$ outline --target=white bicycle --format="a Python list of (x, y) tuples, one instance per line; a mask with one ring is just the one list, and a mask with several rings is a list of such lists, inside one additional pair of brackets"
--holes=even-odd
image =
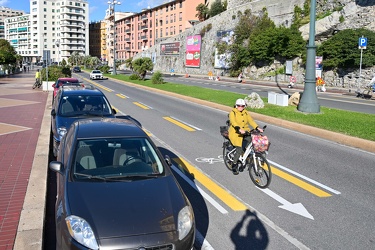
[[(254, 139), (245, 148), (243, 155), (240, 156), (238, 163), (239, 172), (243, 172), (246, 168), (249, 172), (250, 178), (255, 185), (260, 188), (266, 188), (270, 185), (271, 181), (272, 174), (271, 169), (269, 163), (266, 158), (266, 156), (270, 144), (268, 143), (262, 147), (258, 147), (258, 145), (254, 145)], [(235, 153), (237, 147), (233, 146), (228, 137), (227, 133), (223, 132), (225, 130), (224, 127), (220, 127), (220, 132), (224, 138), (223, 147), (223, 155), (224, 163), (229, 170), (232, 171), (233, 160)], [(263, 135), (257, 130), (252, 130), (243, 136), (248, 136)], [(265, 130), (266, 126), (262, 129)], [(227, 125), (225, 128), (227, 129)]]

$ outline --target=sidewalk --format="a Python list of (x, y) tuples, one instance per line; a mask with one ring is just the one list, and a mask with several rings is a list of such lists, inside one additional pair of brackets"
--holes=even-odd
[[(47, 149), (42, 152), (38, 152), (37, 148), (38, 140), (40, 140), (42, 122), (45, 115), (46, 106), (49, 93), (44, 92), (40, 89), (33, 90), (32, 87), (34, 80), (35, 71), (24, 72), (6, 77), (0, 77), (0, 250), (23, 249), (23, 248), (14, 247), (16, 239), (21, 234), (16, 231), (23, 227), (38, 238), (26, 247), (28, 249), (41, 248), (41, 243), (42, 235), (34, 232), (30, 222), (38, 219), (38, 230), (42, 233), (44, 213), (44, 199), (46, 188), (47, 161), (39, 161), (40, 165), (37, 169), (34, 169), (35, 164), (38, 159), (43, 159), (39, 155), (48, 155), (48, 147), (49, 141), (46, 144)], [(21, 225), (20, 220), (25, 211), (30, 214), (39, 215), (31, 217)], [(38, 181), (34, 182), (31, 178), (34, 171), (40, 169), (37, 177)], [(38, 188), (32, 193), (32, 197), (26, 197), (26, 192), (30, 190), (33, 186)], [(34, 203), (27, 202), (27, 198), (37, 198)], [(49, 124), (45, 132), (49, 140)], [(27, 238), (23, 238), (22, 241), (27, 241)]]

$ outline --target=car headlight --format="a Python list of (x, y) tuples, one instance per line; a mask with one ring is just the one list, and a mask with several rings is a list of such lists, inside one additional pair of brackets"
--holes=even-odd
[(99, 249), (95, 236), (89, 224), (83, 219), (77, 216), (72, 215), (70, 216), (69, 216), (65, 219), (70, 235), (78, 242), (86, 247), (90, 248), (91, 249)]
[(181, 240), (186, 237), (186, 236), (190, 231), (193, 225), (193, 213), (190, 207), (191, 206), (186, 206), (182, 209), (181, 209), (178, 215), (178, 232), (179, 240)]
[(67, 131), (65, 127), (59, 127), (57, 130), (57, 131), (59, 135), (60, 141), (64, 135), (65, 135)]

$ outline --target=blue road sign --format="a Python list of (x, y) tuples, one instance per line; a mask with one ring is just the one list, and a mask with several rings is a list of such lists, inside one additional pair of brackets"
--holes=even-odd
[(363, 37), (361, 37), (360, 39), (359, 37), (359, 42), (358, 43), (359, 47), (366, 47), (367, 45), (367, 38)]

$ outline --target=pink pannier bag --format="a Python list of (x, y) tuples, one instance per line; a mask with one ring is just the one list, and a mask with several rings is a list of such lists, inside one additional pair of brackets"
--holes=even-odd
[(252, 142), (255, 152), (263, 152), (268, 150), (269, 146), (269, 142), (268, 137), (260, 134), (256, 134), (258, 135), (252, 135)]

